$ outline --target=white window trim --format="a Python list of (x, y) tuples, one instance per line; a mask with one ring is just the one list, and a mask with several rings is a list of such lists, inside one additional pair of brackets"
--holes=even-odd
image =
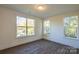
[[(35, 30), (35, 20), (33, 18), (34, 22), (34, 35), (27, 35), (27, 25), (26, 28), (26, 36), (21, 36), (17, 37), (17, 22), (16, 25), (16, 29), (15, 27), (16, 31), (15, 34), (16, 32), (16, 39), (23, 39), (27, 37), (32, 37), (36, 35)], [(27, 19), (33, 19), (31, 18), (27, 18), (23, 16), (15, 16), (18, 17), (22, 17), (26, 18), (26, 26), (27, 24)], [(16, 19), (17, 21), (17, 18)]]
[(50, 33), (45, 33), (44, 30), (45, 30), (44, 26), (44, 22), (47, 21), (51, 22), (49, 21), (51, 20), (44, 20), (43, 23), (43, 30), (42, 30), (44, 35), (47, 35), (51, 33), (49, 32)]

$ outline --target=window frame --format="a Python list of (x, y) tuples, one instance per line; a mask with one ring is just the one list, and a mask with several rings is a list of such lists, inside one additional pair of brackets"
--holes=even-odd
[[(35, 36), (35, 19), (31, 18), (27, 18), (23, 16), (16, 16), (16, 38), (18, 39), (25, 38), (31, 36)], [(26, 18), (26, 36), (21, 36), (17, 37), (17, 26), (18, 28), (17, 23), (17, 17), (21, 17)], [(27, 22), (28, 19), (33, 19), (34, 21), (34, 35), (27, 35), (27, 29), (28, 31)]]
[[(79, 27), (79, 25), (78, 23), (77, 32), (76, 35), (77, 33), (77, 38), (69, 37), (65, 36), (65, 32), (64, 32), (64, 36), (66, 39), (70, 39), (74, 40), (79, 38), (78, 33), (79, 35), (79, 29), (78, 31)], [(64, 26), (65, 24), (65, 18), (68, 17), (74, 17), (72, 16), (65, 16), (64, 19)], [(79, 23), (79, 16), (75, 15), (76, 16), (78, 17), (78, 21)], [(64, 31), (65, 31), (65, 25), (64, 27)]]
[[(35, 36), (35, 20), (33, 18), (32, 20), (34, 21), (34, 35), (28, 35), (28, 26), (25, 27), (27, 27), (27, 31), (25, 32), (27, 32), (27, 36)], [(27, 20), (28, 21), (28, 19), (31, 19), (31, 18), (27, 18)], [(28, 24), (28, 22), (26, 23)]]
[[(20, 17), (25, 18), (27, 17), (20, 16), (16, 16), (16, 38), (23, 38), (27, 36), (27, 34), (24, 36), (17, 36), (17, 26), (18, 28), (17, 23), (17, 17)], [(27, 29), (26, 27), (26, 31), (27, 33)], [(26, 18), (26, 20), (27, 20), (27, 19)], [(27, 23), (26, 22), (26, 24), (27, 24)]]
[[(50, 34), (50, 20), (44, 20), (43, 23), (43, 34), (45, 35)], [(46, 32), (45, 34), (45, 21), (49, 21), (49, 32)]]

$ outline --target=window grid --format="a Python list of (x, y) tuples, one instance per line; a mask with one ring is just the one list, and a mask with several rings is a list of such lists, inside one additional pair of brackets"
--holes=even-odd
[(26, 32), (25, 34), (26, 30), (26, 18), (18, 16), (17, 17), (17, 37), (22, 36), (26, 36)]
[(48, 20), (44, 20), (44, 34), (49, 34), (50, 32), (50, 21)]
[(78, 38), (78, 16), (72, 16), (68, 17), (65, 17), (64, 22), (64, 33), (65, 37), (74, 38)]
[[(33, 22), (33, 24), (35, 24), (34, 19), (27, 19), (23, 17), (17, 16), (17, 25), (16, 23), (17, 27), (17, 36), (18, 37), (30, 36), (35, 35), (35, 34), (35, 32), (36, 31), (30, 29), (33, 28), (34, 30), (34, 25), (30, 26), (27, 25), (29, 24), (30, 25), (32, 23), (27, 21), (32, 20)], [(29, 33), (28, 35), (28, 30), (31, 30), (29, 32), (32, 32), (29, 36)], [(22, 29), (18, 29), (20, 26), (21, 28)], [(27, 28), (30, 27), (32, 28)], [(32, 33), (33, 33), (34, 33), (33, 35)], [(23, 29), (24, 28), (26, 29)], [(24, 32), (23, 33), (23, 31), (24, 31)], [(24, 35), (23, 36), (23, 34), (24, 34)]]
[(35, 33), (34, 34), (35, 31), (34, 26), (35, 28), (34, 23), (35, 23), (33, 19), (28, 19), (27, 22), (27, 33), (30, 37), (30, 35), (34, 35)]

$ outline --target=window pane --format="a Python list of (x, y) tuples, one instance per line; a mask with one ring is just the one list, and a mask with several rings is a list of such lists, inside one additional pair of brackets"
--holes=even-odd
[(34, 28), (34, 20), (32, 19), (27, 19), (27, 26), (33, 26)]
[(34, 27), (34, 23), (35, 23), (33, 19), (27, 19), (27, 35), (35, 35)]
[(50, 21), (49, 20), (45, 20), (44, 23), (44, 35), (46, 33), (50, 33)]
[(17, 16), (17, 37), (27, 36), (26, 35), (26, 18)]
[(64, 33), (66, 37), (77, 38), (77, 34), (78, 22), (78, 16), (73, 16), (69, 17), (65, 17), (65, 18), (64, 22), (65, 20), (64, 27)]
[(28, 30), (27, 33), (28, 31), (27, 35), (34, 35), (34, 28), (28, 28)]
[(26, 36), (26, 27), (22, 27), (18, 26), (17, 29), (17, 37), (21, 37), (19, 36), (23, 37), (21, 36)]
[(17, 26), (26, 26), (26, 18), (17, 16)]

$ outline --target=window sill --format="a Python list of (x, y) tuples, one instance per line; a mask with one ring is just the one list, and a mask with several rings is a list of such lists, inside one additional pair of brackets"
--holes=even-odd
[(16, 37), (16, 39), (24, 39), (30, 37), (34, 37), (36, 35), (29, 35), (27, 36), (21, 36), (23, 37), (19, 36), (21, 37)]
[(77, 36), (77, 38), (65, 37), (65, 39), (75, 40), (79, 40)]

